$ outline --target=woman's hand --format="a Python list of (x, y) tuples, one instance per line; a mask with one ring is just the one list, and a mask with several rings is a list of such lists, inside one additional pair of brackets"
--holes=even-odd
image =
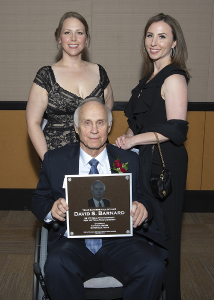
[(126, 135), (125, 134), (121, 136), (116, 139), (115, 144), (118, 148), (122, 148), (121, 147), (125, 142), (125, 137)]
[(133, 141), (133, 136), (131, 135), (125, 135), (125, 134), (117, 138), (117, 141), (116, 139), (115, 143), (118, 148), (121, 148), (125, 150), (132, 148), (134, 146)]
[(133, 144), (132, 146), (130, 142), (134, 143), (133, 142), (133, 140), (130, 140), (128, 139), (134, 136), (133, 132), (129, 127), (125, 135), (123, 135), (117, 138), (117, 141), (116, 139), (115, 143), (118, 148), (121, 148), (125, 150), (129, 149), (133, 147), (135, 146)]

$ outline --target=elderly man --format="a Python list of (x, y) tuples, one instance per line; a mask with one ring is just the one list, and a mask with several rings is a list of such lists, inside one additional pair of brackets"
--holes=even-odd
[[(142, 195), (138, 181), (139, 166), (137, 154), (129, 151), (125, 151), (107, 143), (107, 137), (112, 125), (112, 116), (110, 110), (96, 99), (92, 98), (84, 102), (75, 112), (74, 119), (76, 132), (79, 136), (80, 143), (69, 145), (46, 153), (38, 185), (32, 200), (32, 211), (40, 221), (44, 220), (48, 222), (53, 219), (61, 221), (59, 231), (55, 232), (50, 228), (48, 240), (48, 256), (45, 267), (45, 278), (48, 291), (52, 300), (85, 300), (83, 282), (93, 277), (102, 271), (118, 279), (124, 286), (124, 300), (156, 300), (160, 292), (162, 283), (166, 274), (164, 263), (168, 253), (164, 242), (158, 232), (156, 224), (152, 221), (153, 209), (151, 202)], [(89, 174), (109, 174), (118, 155), (122, 163), (129, 161), (129, 168), (128, 172), (132, 173), (132, 196), (133, 202), (131, 212), (133, 219), (134, 237), (93, 239), (69, 239), (65, 236), (66, 228), (65, 216), (69, 208), (64, 198), (65, 192), (63, 186), (64, 175)], [(148, 230), (144, 231), (141, 225), (147, 217), (150, 223)]]
[(91, 189), (93, 196), (93, 197), (88, 200), (88, 207), (110, 207), (110, 200), (103, 198), (103, 196), (105, 192), (105, 186), (99, 179), (92, 184)]

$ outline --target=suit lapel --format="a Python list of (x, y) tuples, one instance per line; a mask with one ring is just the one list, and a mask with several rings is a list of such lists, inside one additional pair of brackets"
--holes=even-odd
[[(116, 146), (114, 146), (110, 144), (107, 143), (107, 147), (106, 145), (109, 161), (110, 165), (110, 169), (111, 168), (113, 167), (113, 163), (117, 158), (117, 151), (114, 150), (116, 150)], [(117, 172), (111, 169), (111, 172), (112, 173), (114, 174), (117, 173)]]
[(69, 154), (70, 160), (69, 158), (66, 162), (66, 168), (67, 174), (65, 175), (79, 175), (79, 161), (80, 149), (80, 145), (78, 144), (76, 144), (75, 147), (73, 146)]

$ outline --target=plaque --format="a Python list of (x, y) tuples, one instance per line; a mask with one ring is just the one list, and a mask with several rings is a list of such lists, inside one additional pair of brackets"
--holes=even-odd
[(97, 174), (81, 176), (83, 175), (65, 175), (64, 186), (66, 193), (66, 201), (69, 207), (69, 209), (66, 214), (67, 226), (67, 238), (92, 238), (123, 237), (133, 236), (132, 218), (130, 215), (132, 204), (132, 173), (125, 173), (121, 174), (117, 174), (109, 174), (105, 175)]

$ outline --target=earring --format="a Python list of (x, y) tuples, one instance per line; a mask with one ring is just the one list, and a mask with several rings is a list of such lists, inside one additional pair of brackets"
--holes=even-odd
[(147, 54), (148, 54), (145, 47), (144, 45), (144, 53)]
[(171, 57), (173, 58), (175, 55), (175, 47), (173, 48), (171, 48)]

